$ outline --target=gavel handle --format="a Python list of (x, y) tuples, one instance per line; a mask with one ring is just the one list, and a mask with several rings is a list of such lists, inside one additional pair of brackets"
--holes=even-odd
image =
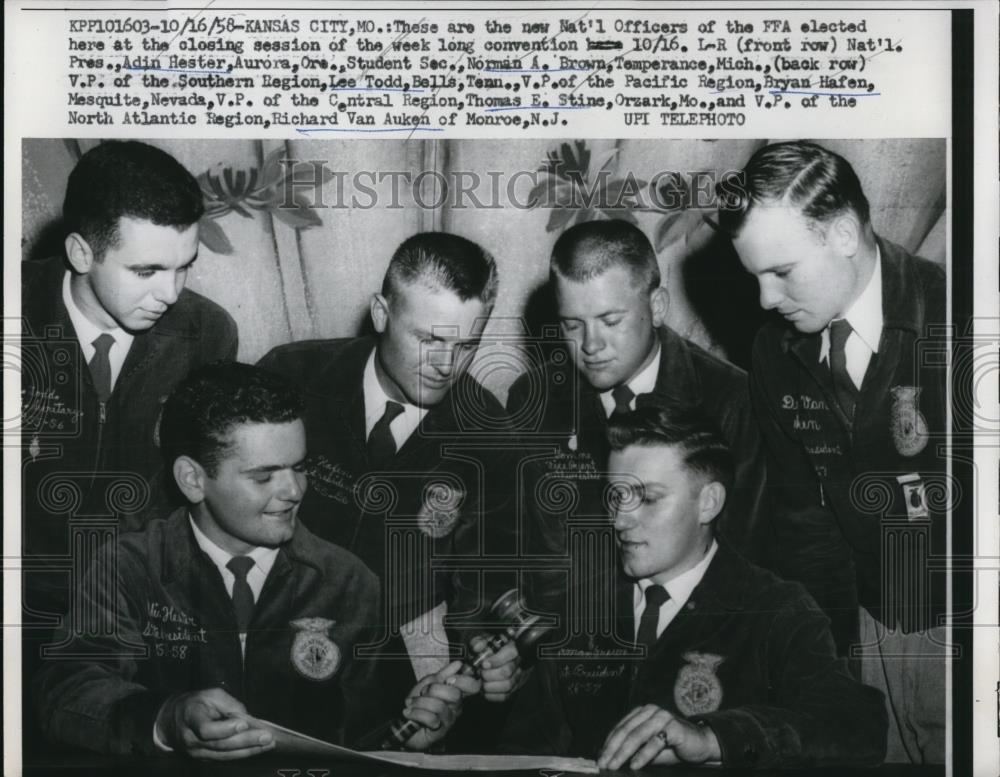
[(401, 747), (421, 729), (422, 725), (416, 721), (401, 717), (389, 724), (389, 729), (379, 746), (378, 750), (394, 750)]
[[(549, 627), (529, 627), (530, 623), (522, 623), (515, 626), (509, 626), (504, 630), (489, 637), (485, 648), (474, 657), (464, 661), (459, 673), (466, 675), (477, 675), (483, 662), (497, 654), (502, 647), (513, 640), (519, 644), (523, 642), (525, 647), (534, 643)], [(401, 747), (422, 728), (422, 724), (401, 716), (384, 725), (385, 732), (378, 746), (379, 750), (392, 750)], [(378, 736), (377, 732), (372, 737)]]
[[(413, 720), (400, 716), (386, 725), (386, 731), (378, 746), (378, 750), (392, 750), (402, 747), (424, 726)], [(473, 663), (465, 661), (458, 673), (469, 677), (478, 673), (478, 664), (490, 656), (490, 653), (481, 653), (476, 657), (477, 661)]]

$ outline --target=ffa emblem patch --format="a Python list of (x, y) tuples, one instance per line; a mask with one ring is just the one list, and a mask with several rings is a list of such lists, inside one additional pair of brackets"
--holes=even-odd
[(918, 408), (919, 398), (921, 391), (920, 387), (906, 386), (896, 386), (891, 389), (890, 427), (895, 447), (900, 455), (909, 457), (917, 455), (926, 447), (928, 440), (928, 430), (926, 420)]
[(328, 635), (329, 630), (336, 622), (325, 618), (304, 618), (292, 621), (290, 625), (297, 630), (291, 646), (291, 660), (296, 670), (309, 680), (322, 681), (330, 679), (338, 671), (341, 661), (341, 651)]
[(439, 482), (430, 484), (425, 490), (423, 504), (417, 518), (418, 526), (423, 533), (432, 538), (436, 539), (446, 536), (452, 532), (460, 517), (460, 507), (465, 495), (463, 491), (454, 488), (448, 484)]
[(718, 710), (724, 693), (714, 670), (725, 660), (722, 656), (692, 652), (687, 652), (682, 657), (689, 663), (679, 670), (674, 689), (674, 700), (679, 711), (686, 716), (704, 714)]
[(29, 453), (32, 459), (32, 462), (36, 460), (40, 452), (40, 446), (39, 439), (37, 434), (32, 436), (29, 446)]
[(567, 445), (570, 452), (576, 452), (578, 448), (578, 439), (575, 433), (568, 438), (568, 441)]

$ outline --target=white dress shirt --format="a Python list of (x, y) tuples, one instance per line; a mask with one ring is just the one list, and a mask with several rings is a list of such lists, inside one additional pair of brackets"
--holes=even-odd
[[(718, 549), (718, 543), (714, 540), (705, 556), (696, 566), (662, 585), (670, 596), (661, 606), (656, 631), (658, 638), (687, 602), (694, 590), (701, 581)], [(635, 636), (637, 639), (640, 620), (645, 608), (645, 590), (654, 583), (651, 579), (645, 578), (637, 581), (634, 587)]]
[[(387, 402), (391, 400), (382, 387), (376, 374), (375, 361), (376, 356), (374, 348), (366, 364), (363, 375), (363, 388), (365, 412), (365, 440), (370, 435), (374, 426), (384, 415)], [(428, 410), (409, 403), (399, 403), (404, 411), (395, 417), (389, 426), (396, 445), (396, 450), (400, 450), (427, 414)]]
[[(861, 294), (848, 310), (843, 317), (852, 327), (852, 331), (845, 344), (846, 369), (856, 388), (860, 389), (869, 364), (873, 355), (878, 352), (879, 343), (883, 327), (882, 286), (880, 250), (876, 247), (876, 262), (871, 278)], [(830, 344), (830, 325), (822, 331), (819, 361), (823, 363), (829, 361)]]
[(93, 342), (102, 334), (110, 334), (115, 341), (110, 348), (108, 355), (110, 366), (111, 388), (114, 387), (134, 338), (134, 336), (119, 327), (111, 330), (104, 330), (92, 323), (78, 307), (72, 297), (71, 286), (71, 274), (68, 270), (64, 277), (62, 289), (63, 301), (72, 324), (75, 330), (85, 361), (88, 365), (94, 356), (96, 350)]
[[(234, 574), (228, 569), (227, 565), (234, 555), (220, 547), (204, 534), (189, 515), (189, 519), (197, 545), (204, 551), (219, 570), (226, 588), (227, 593), (232, 597), (235, 580)], [(278, 552), (278, 548), (256, 547), (247, 554), (256, 562), (247, 575), (247, 582), (252, 591), (255, 603), (258, 600), (265, 581), (274, 563)], [(245, 658), (246, 633), (240, 633), (241, 651)]]
[[(654, 392), (659, 369), (661, 354), (661, 347), (657, 341), (655, 356), (642, 370), (626, 383), (634, 395), (630, 403), (630, 409), (634, 410), (636, 405), (636, 399), (638, 395)], [(600, 393), (600, 400), (609, 418), (615, 409), (615, 401), (613, 395), (613, 389)]]

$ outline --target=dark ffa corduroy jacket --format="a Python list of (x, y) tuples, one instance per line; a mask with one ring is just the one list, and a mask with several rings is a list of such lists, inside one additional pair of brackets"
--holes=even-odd
[(634, 583), (611, 564), (607, 573), (613, 598), (609, 619), (597, 618), (575, 634), (564, 634), (549, 648), (555, 654), (541, 659), (517, 700), (504, 737), (504, 749), (596, 758), (609, 732), (632, 708), (653, 703), (677, 716), (711, 726), (720, 743), (723, 766), (765, 768), (879, 764), (885, 755), (887, 720), (882, 694), (855, 681), (835, 653), (828, 620), (799, 584), (782, 581), (721, 544), (699, 585), (644, 658), (635, 648)]
[[(540, 367), (518, 379), (510, 389), (507, 407), (531, 443), (557, 445), (549, 456), (536, 455), (526, 472), (531, 481), (524, 490), (523, 513), (530, 518), (526, 527), (532, 552), (557, 557), (567, 557), (567, 517), (558, 480), (567, 481), (579, 495), (572, 509), (575, 518), (599, 518), (606, 514), (604, 483), (609, 449), (606, 438), (607, 417), (598, 392), (577, 373), (568, 354), (560, 347)], [(667, 326), (658, 330), (661, 349), (660, 362), (653, 398), (699, 406), (719, 427), (732, 449), (736, 465), (735, 486), (718, 521), (718, 532), (749, 559), (769, 567), (772, 540), (767, 515), (761, 504), (765, 480), (765, 453), (750, 401), (746, 372), (681, 337)], [(541, 587), (551, 586), (543, 571)]]
[[(281, 547), (260, 593), (246, 639), (246, 655), (242, 657), (234, 610), (218, 568), (197, 544), (185, 509), (179, 509), (168, 518), (151, 521), (143, 530), (123, 535), (117, 546), (117, 579), (110, 578), (110, 570), (94, 564), (86, 605), (102, 624), (114, 624), (100, 636), (82, 636), (63, 630), (57, 656), (46, 661), (35, 682), (35, 699), (47, 737), (60, 744), (112, 754), (154, 753), (153, 726), (158, 711), (170, 694), (220, 687), (245, 704), (249, 714), (323, 739), (348, 744), (377, 724), (379, 695), (371, 661), (355, 659), (354, 647), (370, 641), (380, 597), (377, 579), (352, 553), (318, 539), (300, 525), (291, 540)], [(307, 637), (318, 640), (323, 665), (310, 669)], [(312, 638), (301, 619), (326, 619)]]
[[(117, 521), (120, 529), (136, 529), (144, 518), (166, 516), (174, 506), (161, 483), (162, 463), (155, 432), (161, 405), (175, 385), (195, 368), (218, 359), (235, 359), (237, 350), (237, 330), (233, 319), (218, 305), (188, 289), (149, 331), (136, 334), (109, 400), (101, 408), (75, 332), (63, 302), (62, 287), (66, 266), (61, 258), (22, 263), (22, 302), (25, 321), (25, 368), (22, 380), (23, 423), (22, 476), (23, 554), (27, 557), (25, 582), (28, 605), (39, 611), (58, 614), (66, 611), (70, 518), (105, 516)], [(62, 570), (51, 572), (39, 571), (39, 565)]]
[(363, 379), (365, 365), (376, 344), (375, 338), (363, 338), (298, 342), (275, 348), (259, 364), (292, 380), (305, 393), (309, 487), (299, 514), (314, 533), (355, 553), (380, 577), (384, 596), (384, 623), (390, 626), (383, 657), (397, 655), (400, 670), (397, 684), (401, 700), (414, 680), (405, 651), (393, 635), (398, 628), (444, 601), (449, 611), (448, 625), (463, 630), (483, 621), (491, 600), (517, 583), (517, 538), (512, 503), (519, 450), (502, 405), (485, 388), (464, 374), (438, 404), (432, 408), (395, 456), (377, 472), (369, 465), (365, 433)]
[(879, 346), (864, 377), (852, 422), (837, 405), (827, 364), (819, 362), (821, 334), (802, 335), (788, 325), (768, 324), (757, 334), (754, 349), (750, 391), (770, 456), (768, 464), (779, 569), (786, 577), (801, 581), (832, 619), (835, 639), (842, 654), (856, 634), (859, 602), (886, 625), (908, 631), (925, 629), (945, 607), (946, 512), (948, 508), (947, 460), (942, 448), (947, 436), (947, 353), (944, 268), (909, 254), (893, 243), (880, 239), (884, 328)]

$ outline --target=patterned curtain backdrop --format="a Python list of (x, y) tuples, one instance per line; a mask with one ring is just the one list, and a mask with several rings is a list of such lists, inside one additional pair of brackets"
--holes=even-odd
[[(199, 178), (207, 203), (199, 259), (189, 276), (189, 285), (229, 309), (240, 327), (240, 359), (252, 362), (279, 343), (308, 338), (352, 336), (366, 329), (369, 295), (378, 289), (392, 250), (407, 236), (421, 230), (448, 230), (480, 242), (496, 256), (501, 276), (500, 295), (489, 331), (505, 343), (522, 334), (540, 334), (553, 315), (544, 286), (550, 249), (563, 228), (587, 218), (626, 217), (640, 226), (655, 245), (670, 298), (669, 323), (685, 336), (746, 367), (752, 335), (761, 321), (755, 280), (743, 273), (730, 244), (712, 229), (711, 185), (723, 172), (739, 168), (763, 141), (447, 140), (150, 141), (174, 155)], [(946, 148), (944, 140), (841, 140), (820, 142), (845, 156), (855, 167), (869, 196), (876, 231), (912, 251), (943, 264), (946, 250)], [(38, 259), (60, 252), (64, 235), (59, 216), (67, 177), (81, 153), (98, 141), (37, 139), (23, 142), (23, 259)], [(518, 372), (516, 359), (483, 374), (483, 381), (502, 398)], [(298, 160), (293, 170), (284, 160)]]

